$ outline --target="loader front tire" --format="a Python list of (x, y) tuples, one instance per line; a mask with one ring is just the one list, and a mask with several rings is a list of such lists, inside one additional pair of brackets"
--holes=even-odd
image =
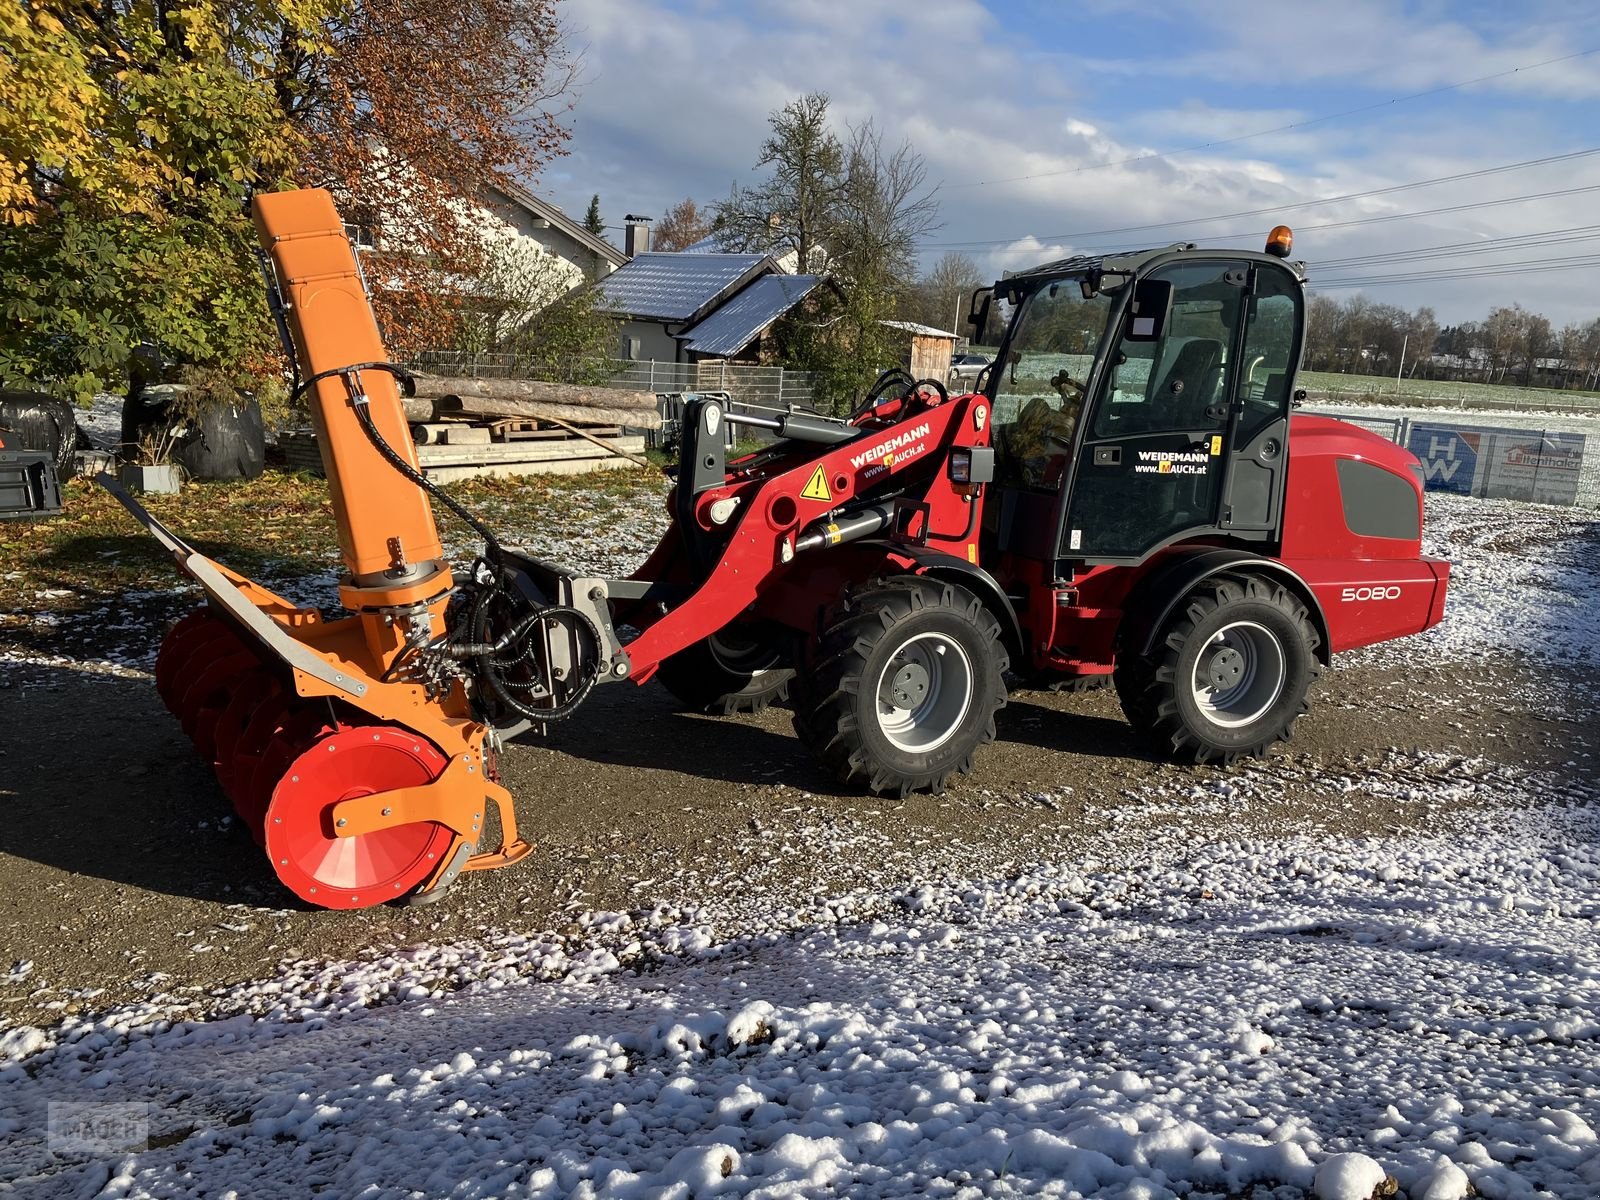
[(755, 625), (730, 627), (662, 661), (655, 677), (690, 710), (718, 715), (761, 712), (774, 703), (787, 700), (794, 671), (789, 665), (788, 636), (781, 630)]
[(904, 795), (916, 791), (941, 791), (952, 775), (971, 771), (975, 750), (995, 738), (995, 715), (1006, 699), (1003, 675), (1009, 664), (998, 621), (974, 594), (957, 585), (915, 576), (898, 576), (872, 582), (854, 591), (819, 641), (814, 668), (804, 676), (795, 716), (796, 733), (838, 782), (882, 794)]
[(1134, 726), (1149, 736), (1163, 753), (1184, 761), (1229, 763), (1241, 756), (1260, 756), (1276, 741), (1289, 739), (1295, 720), (1308, 709), (1307, 690), (1321, 669), (1316, 653), (1320, 638), (1301, 600), (1280, 583), (1256, 576), (1223, 576), (1206, 581), (1189, 594), (1164, 626), (1150, 654), (1125, 658), (1118, 665), (1114, 679), (1124, 712)]

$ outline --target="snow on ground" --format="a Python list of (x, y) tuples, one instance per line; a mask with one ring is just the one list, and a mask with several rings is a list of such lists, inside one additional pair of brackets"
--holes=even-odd
[(1511, 656), (1577, 667), (1600, 666), (1600, 521), (1593, 510), (1431, 493), (1426, 496), (1424, 551), (1453, 561), (1445, 617), (1439, 626), (1418, 637), (1382, 644), (1359, 653), (1369, 658), (1395, 662), (1428, 660), (1445, 669), (1466, 673), (1474, 662)]
[[(1600, 1195), (1599, 853), (1593, 794), (1504, 769), (1493, 773), (1497, 819), (1428, 838), (1207, 841), (1208, 821), (1145, 858), (1047, 863), (1006, 881), (935, 881), (902, 896), (878, 919), (818, 923), (794, 933), (754, 925), (722, 943), (672, 911), (589, 915), (583, 938), (514, 938), (468, 962), (444, 949), (242, 989), (230, 1000), (267, 1007), (267, 1015), (138, 1028), (138, 1013), (6, 1036), (0, 1079), (0, 1127), (10, 1142), (0, 1180), (26, 1195), (407, 1196), (875, 1196), (1364, 1197), (1388, 1174), (1414, 1199)], [(48, 1102), (149, 1103), (151, 1150), (99, 1156), (52, 1155), (44, 1135)]]
[[(1262, 841), (1218, 837), (1304, 766), (1293, 755), (1150, 791), (1140, 819), (1118, 823), (1098, 862), (1050, 852), (1009, 880), (951, 877), (950, 858), (928, 851), (924, 884), (906, 893), (787, 897), (751, 873), (743, 903), (588, 914), (567, 934), (533, 932), (427, 947), (358, 963), (287, 963), (278, 977), (214, 995), (212, 1021), (176, 1020), (164, 999), (52, 1028), (0, 1031), (0, 1190), (26, 1196), (705, 1196), (1076, 1196), (1364, 1200), (1390, 1176), (1410, 1200), (1600, 1196), (1600, 843), (1592, 785), (1481, 761), (1438, 763), (1394, 751), (1357, 780), (1322, 779), (1331, 808), (1347, 786), (1434, 808), (1448, 832), (1361, 839), (1316, 835)], [(1562, 509), (1430, 495), (1428, 547), (1458, 562), (1445, 624), (1423, 638), (1360, 653), (1457, 665), (1465, 675), (1506, 652), (1584, 669), (1597, 665), (1593, 515)], [(50, 1103), (147, 1104), (148, 1135), (94, 1153), (50, 1144)], [(660, 505), (653, 493), (596, 516), (639, 533), (537, 549), (602, 572), (633, 564)], [(825, 857), (836, 840), (875, 832), (819, 819), (804, 845), (769, 849)], [(1022, 809), (1058, 796), (997, 797)]]

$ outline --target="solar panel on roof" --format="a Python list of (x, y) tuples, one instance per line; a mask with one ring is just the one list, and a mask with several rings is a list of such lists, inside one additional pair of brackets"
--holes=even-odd
[(651, 253), (638, 255), (608, 276), (600, 283), (601, 308), (614, 313), (668, 320), (686, 320), (764, 260), (762, 254), (700, 254)]
[(723, 357), (737, 353), (769, 325), (783, 315), (819, 285), (821, 277), (778, 275), (763, 276), (741, 291), (683, 335), (687, 349), (702, 354)]

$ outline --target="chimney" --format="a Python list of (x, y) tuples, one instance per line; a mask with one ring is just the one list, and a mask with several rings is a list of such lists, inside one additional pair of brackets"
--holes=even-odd
[(625, 218), (625, 239), (624, 252), (630, 259), (640, 254), (650, 252), (650, 235), (651, 217), (629, 214)]

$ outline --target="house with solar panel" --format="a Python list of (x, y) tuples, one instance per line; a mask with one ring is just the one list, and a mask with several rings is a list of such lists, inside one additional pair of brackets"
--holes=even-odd
[(745, 364), (764, 364), (773, 361), (772, 331), (780, 320), (800, 307), (820, 289), (836, 287), (823, 276), (786, 274), (778, 257), (760, 252), (737, 253), (693, 247), (678, 252), (651, 252), (648, 248), (648, 225), (643, 218), (628, 217), (625, 244), (629, 259), (597, 285), (602, 296), (598, 308), (611, 314), (618, 323), (618, 356), (624, 360), (669, 363), (693, 363), (714, 360)]

